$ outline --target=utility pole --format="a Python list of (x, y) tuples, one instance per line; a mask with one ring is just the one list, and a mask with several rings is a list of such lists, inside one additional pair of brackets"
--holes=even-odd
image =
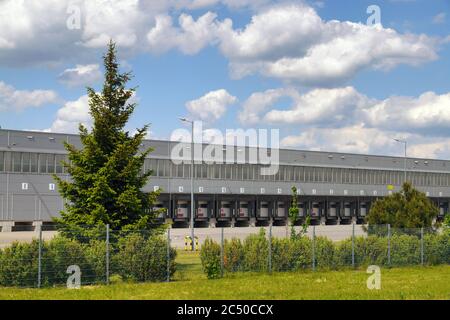
[(407, 180), (407, 140), (393, 139), (397, 142), (404, 144), (404, 182), (408, 181)]
[(191, 124), (191, 172), (190, 176), (191, 194), (191, 208), (190, 225), (191, 233), (192, 247), (191, 245), (192, 251), (195, 251), (194, 228), (194, 214), (195, 216), (194, 207), (194, 191), (193, 187), (194, 183), (193, 184), (194, 172), (194, 121), (184, 118), (179, 118), (182, 122), (186, 122)]

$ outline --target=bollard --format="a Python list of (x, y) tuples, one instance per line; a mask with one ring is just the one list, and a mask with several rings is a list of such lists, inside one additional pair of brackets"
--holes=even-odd
[[(197, 236), (194, 237), (195, 241), (195, 251), (198, 251), (199, 249), (199, 240)], [(191, 249), (192, 251), (192, 246)]]

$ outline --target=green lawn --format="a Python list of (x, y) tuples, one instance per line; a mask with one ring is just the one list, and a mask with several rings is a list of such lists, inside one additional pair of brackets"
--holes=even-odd
[(198, 253), (188, 253), (180, 252), (177, 261), (179, 263), (178, 270), (173, 282), (167, 283), (147, 283), (143, 284), (123, 283), (116, 283), (109, 286), (99, 286), (85, 287), (79, 290), (70, 290), (62, 288), (42, 289), (22, 289), (0, 288), (0, 299), (224, 299), (228, 300), (241, 299), (450, 299), (450, 266), (404, 268), (382, 269), (382, 290), (367, 290), (366, 282), (369, 275), (363, 270), (355, 271), (351, 270), (341, 271), (289, 273), (259, 274), (233, 274), (218, 280), (207, 280), (201, 270)]

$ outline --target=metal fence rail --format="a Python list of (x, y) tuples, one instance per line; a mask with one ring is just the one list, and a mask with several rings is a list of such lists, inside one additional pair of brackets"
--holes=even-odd
[[(295, 227), (296, 237), (292, 237), (290, 227), (277, 227), (270, 224), (266, 227), (256, 228), (230, 228), (198, 229), (194, 230), (201, 252), (207, 238), (211, 239), (217, 246), (217, 260), (220, 276), (236, 272), (281, 272), (325, 269), (356, 268), (371, 264), (389, 267), (450, 263), (450, 237), (439, 239), (440, 231), (429, 228), (409, 229), (401, 229), (393, 228), (389, 225), (371, 226), (364, 231), (355, 224), (333, 228), (318, 226), (311, 226), (301, 235), (301, 227)], [(105, 229), (59, 230), (60, 235), (51, 239), (45, 238), (43, 230), (38, 230), (32, 241), (8, 243), (0, 247), (0, 286), (28, 287), (71, 286), (97, 284), (108, 284), (119, 279), (139, 282), (150, 281), (171, 281), (177, 271), (177, 279), (184, 279), (183, 268), (176, 269), (175, 258), (178, 252), (191, 248), (190, 243), (185, 241), (190, 239), (189, 230), (183, 229), (168, 229), (164, 231), (116, 231), (105, 225)]]

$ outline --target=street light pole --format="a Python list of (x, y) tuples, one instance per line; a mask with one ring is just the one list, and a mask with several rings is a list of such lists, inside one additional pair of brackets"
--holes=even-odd
[(404, 144), (404, 182), (406, 182), (407, 178), (407, 142), (406, 140), (394, 139), (396, 141)]
[(179, 118), (181, 121), (186, 122), (191, 124), (191, 168), (190, 181), (191, 189), (190, 187), (191, 193), (191, 206), (190, 225), (191, 233), (192, 247), (191, 245), (192, 251), (195, 251), (194, 229), (194, 214), (195, 216), (194, 209), (194, 190), (193, 186), (194, 186), (193, 180), (194, 174), (194, 121), (189, 120), (185, 118)]

